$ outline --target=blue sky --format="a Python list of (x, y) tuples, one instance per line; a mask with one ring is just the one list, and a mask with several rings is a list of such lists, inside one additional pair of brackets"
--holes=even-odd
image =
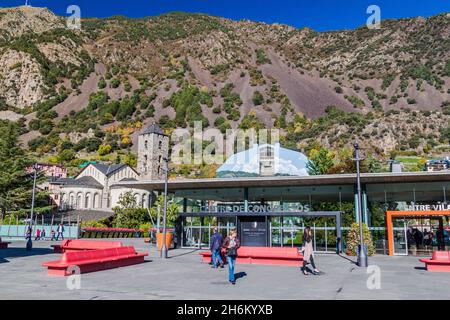
[[(247, 19), (272, 23), (276, 22), (292, 25), (300, 28), (306, 26), (319, 31), (343, 29), (351, 29), (365, 24), (368, 16), (365, 11), (369, 5), (375, 4), (381, 7), (382, 19), (421, 16), (427, 17), (436, 14), (450, 11), (450, 0), (181, 0), (50, 0), (49, 0), (29, 0), (33, 6), (45, 6), (60, 15), (66, 15), (66, 9), (68, 5), (75, 4), (80, 6), (83, 17), (106, 17), (114, 15), (123, 15), (131, 17), (150, 16), (172, 11), (200, 12), (235, 19)], [(24, 4), (25, 0), (0, 0), (0, 7), (6, 7)]]

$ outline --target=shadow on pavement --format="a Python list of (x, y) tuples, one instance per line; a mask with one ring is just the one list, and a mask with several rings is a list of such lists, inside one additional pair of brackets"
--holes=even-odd
[(0, 250), (0, 263), (9, 261), (4, 258), (13, 258), (24, 257), (41, 255), (54, 254), (53, 249), (51, 248), (34, 248), (30, 251), (26, 251), (26, 249), (24, 248), (7, 248), (9, 249)]
[(195, 252), (200, 251), (200, 249), (195, 249), (193, 250), (179, 254), (175, 255), (168, 255), (170, 256), (167, 258), (171, 259), (169, 258), (174, 258), (183, 256), (191, 254)]
[(414, 267), (414, 269), (422, 271), (427, 271), (426, 267)]
[(357, 265), (357, 262), (352, 260), (353, 259), (351, 259), (347, 257), (342, 255), (343, 254), (338, 254), (338, 256), (352, 263), (353, 264)]
[(246, 276), (247, 276), (246, 272), (240, 272), (236, 274), (235, 275), (235, 279), (237, 280)]

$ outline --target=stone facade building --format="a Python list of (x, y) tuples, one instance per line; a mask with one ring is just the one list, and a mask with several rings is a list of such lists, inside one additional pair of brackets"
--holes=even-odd
[(58, 192), (57, 196), (61, 199), (58, 207), (62, 210), (87, 210), (110, 211), (117, 205), (121, 195), (130, 191), (132, 192), (138, 205), (147, 209), (150, 205), (150, 192), (146, 190), (127, 188), (115, 185), (117, 182), (147, 180), (160, 180), (164, 179), (164, 158), (167, 157), (169, 145), (169, 138), (155, 123), (139, 135), (138, 142), (138, 158), (137, 171), (126, 164), (116, 164), (112, 165), (99, 163), (90, 163), (74, 178), (63, 178), (53, 181), (52, 184)]

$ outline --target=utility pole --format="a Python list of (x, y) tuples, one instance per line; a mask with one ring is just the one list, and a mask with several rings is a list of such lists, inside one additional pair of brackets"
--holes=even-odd
[(33, 225), (33, 218), (35, 199), (35, 194), (36, 184), (37, 172), (38, 168), (37, 164), (34, 164), (32, 168), (33, 168), (34, 173), (33, 178), (33, 185), (32, 196), (31, 213), (29, 225), (29, 231), (28, 229), (29, 237), (26, 246), (26, 251), (31, 251), (32, 249), (32, 245)]
[(165, 180), (164, 195), (164, 199), (163, 220), (163, 238), (162, 249), (160, 255), (161, 259), (167, 259), (168, 255), (168, 249), (166, 245), (166, 240), (167, 228), (166, 223), (167, 225), (167, 203), (168, 183), (168, 159), (167, 157), (162, 160), (165, 162)]
[(363, 225), (362, 216), (362, 202), (361, 189), (360, 166), (360, 162), (361, 160), (359, 152), (360, 150), (358, 142), (355, 142), (354, 146), (355, 150), (355, 157), (357, 173), (357, 184), (358, 202), (357, 206), (358, 210), (359, 223), (360, 231), (360, 244), (358, 252), (358, 256), (357, 259), (359, 267), (368, 267), (368, 259), (364, 243)]

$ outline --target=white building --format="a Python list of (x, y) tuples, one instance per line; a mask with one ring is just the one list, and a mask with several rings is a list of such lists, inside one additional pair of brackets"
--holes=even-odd
[(125, 164), (116, 164), (112, 165), (97, 163), (91, 163), (84, 168), (75, 178), (61, 178), (51, 183), (60, 188), (57, 188), (61, 201), (59, 209), (66, 210), (74, 209), (79, 210), (89, 210), (110, 211), (117, 205), (121, 195), (127, 192), (132, 191), (138, 205), (145, 208), (150, 206), (150, 192), (146, 190), (127, 188), (114, 185), (118, 182), (131, 181), (137, 181), (141, 179), (152, 180), (159, 180), (163, 178), (163, 161), (164, 157), (167, 153), (169, 145), (169, 138), (157, 125), (153, 124), (148, 128), (139, 136), (138, 145), (138, 171)]

